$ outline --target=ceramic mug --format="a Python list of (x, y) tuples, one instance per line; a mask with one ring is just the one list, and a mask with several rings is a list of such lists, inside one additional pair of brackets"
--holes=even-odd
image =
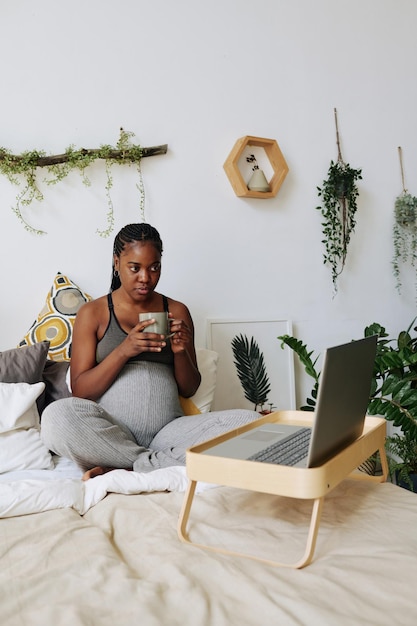
[(144, 329), (144, 332), (156, 333), (169, 337), (173, 335), (169, 333), (169, 320), (167, 312), (147, 312), (145, 313), (139, 313), (139, 322), (153, 319), (156, 321)]

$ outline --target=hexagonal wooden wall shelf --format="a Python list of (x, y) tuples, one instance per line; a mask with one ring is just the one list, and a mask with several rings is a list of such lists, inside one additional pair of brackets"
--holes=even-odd
[[(226, 160), (223, 166), (236, 195), (240, 197), (262, 198), (263, 199), (275, 197), (279, 190), (288, 172), (288, 166), (276, 140), (251, 136), (246, 136), (237, 140), (232, 150)], [(264, 192), (249, 190), (247, 185), (239, 169), (238, 162), (247, 146), (254, 146), (263, 148), (274, 172), (270, 181), (268, 181), (270, 187), (270, 191)]]

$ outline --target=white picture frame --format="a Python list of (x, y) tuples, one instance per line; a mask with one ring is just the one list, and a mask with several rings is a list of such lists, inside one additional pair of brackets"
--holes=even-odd
[[(237, 408), (254, 409), (254, 405), (245, 398), (244, 391), (238, 376), (231, 343), (236, 335), (245, 335), (249, 341), (253, 337), (264, 357), (265, 366), (271, 388), (268, 400), (273, 406), (273, 410), (295, 410), (295, 401), (294, 359), (293, 351), (286, 346), (281, 349), (281, 341), (276, 338), (285, 334), (292, 335), (292, 323), (288, 320), (242, 320), (208, 319), (207, 324), (207, 344), (208, 348), (217, 352), (219, 356), (217, 368), (217, 383), (212, 406), (212, 410), (220, 410)], [(269, 409), (269, 405), (265, 405), (263, 409)]]

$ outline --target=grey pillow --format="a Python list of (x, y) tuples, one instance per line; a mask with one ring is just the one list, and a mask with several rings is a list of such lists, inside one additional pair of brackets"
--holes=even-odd
[(53, 401), (58, 400), (62, 398), (66, 398), (72, 396), (68, 388), (66, 380), (67, 371), (70, 364), (68, 361), (58, 361), (46, 360), (42, 379), (46, 386), (44, 408)]
[(0, 352), (0, 382), (9, 383), (16, 383), (25, 382), (31, 384), (41, 382), (49, 347), (49, 341), (44, 341), (30, 346), (12, 349)]

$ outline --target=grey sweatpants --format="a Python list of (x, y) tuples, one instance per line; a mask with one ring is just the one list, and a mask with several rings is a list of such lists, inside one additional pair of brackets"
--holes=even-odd
[(259, 414), (253, 411), (241, 409), (219, 411), (190, 416), (177, 417), (166, 425), (155, 435), (147, 448), (140, 445), (126, 426), (118, 422), (95, 401), (73, 397), (52, 402), (42, 414), (41, 427), (41, 437), (46, 446), (56, 454), (74, 460), (84, 471), (96, 466), (115, 468), (132, 469), (138, 472), (146, 472), (165, 467), (185, 464), (185, 451), (189, 447), (259, 418)]

